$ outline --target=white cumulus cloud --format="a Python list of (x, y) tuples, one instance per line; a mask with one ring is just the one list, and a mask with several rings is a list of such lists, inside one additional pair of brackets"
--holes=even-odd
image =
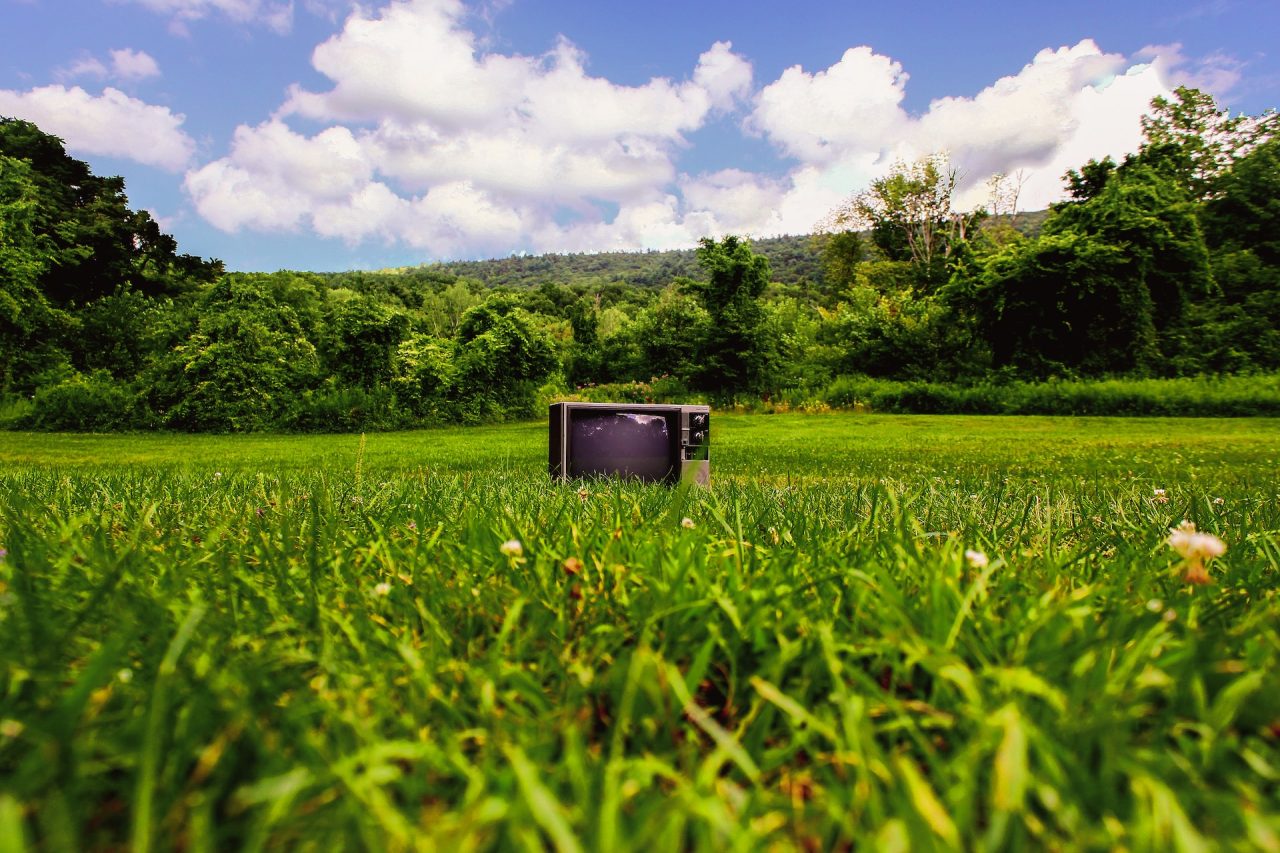
[(1185, 56), (1180, 42), (1167, 45), (1149, 45), (1140, 50), (1135, 56), (1152, 62), (1159, 70), (1162, 76), (1175, 86), (1183, 85), (1205, 91), (1220, 99), (1229, 96), (1241, 81), (1246, 63), (1235, 57), (1218, 51), (1196, 59)]
[[(325, 92), (293, 87), (274, 118), (255, 127), (240, 126), (228, 155), (189, 174), (185, 185), (200, 213), (218, 228), (305, 228), (354, 241), (374, 237), (403, 242), (439, 255), (577, 243), (574, 235), (584, 228), (611, 245), (656, 233), (649, 221), (656, 215), (669, 220), (668, 189), (678, 176), (674, 160), (689, 134), (750, 96), (752, 67), (725, 42), (715, 43), (698, 58), (686, 80), (659, 78), (628, 87), (588, 73), (583, 52), (563, 38), (540, 57), (486, 52), (465, 24), (466, 8), (457, 0), (398, 0), (377, 11), (356, 10), (337, 34), (314, 49), (312, 62), (333, 84)], [(328, 126), (313, 137), (295, 132), (286, 123), (296, 117)], [(600, 205), (612, 206), (620, 213), (604, 224)], [(574, 225), (556, 224), (567, 215)]]
[(69, 66), (56, 72), (56, 76), (62, 79), (81, 77), (111, 78), (127, 82), (131, 82), (161, 75), (156, 60), (145, 52), (125, 48), (109, 51), (110, 65), (91, 55), (84, 55)]
[(899, 64), (864, 46), (848, 49), (840, 60), (830, 68), (811, 74), (794, 65), (759, 93), (749, 126), (767, 135), (786, 154), (808, 163), (837, 160), (851, 150), (884, 147), (897, 138), (909, 120), (901, 105), (908, 76)]
[(60, 79), (68, 79), (78, 77), (88, 77), (105, 78), (109, 72), (109, 68), (98, 58), (87, 54), (82, 56), (70, 65), (56, 71), (55, 76)]
[(296, 228), (303, 219), (321, 206), (333, 207), (355, 197), (371, 182), (373, 169), (350, 130), (337, 126), (309, 138), (294, 132), (276, 119), (253, 128), (241, 126), (235, 133), (230, 156), (188, 173), (185, 184), (201, 215), (218, 228), (232, 232), (245, 228), (272, 230)]
[(139, 80), (160, 75), (159, 66), (155, 59), (145, 52), (126, 48), (110, 51), (112, 74), (116, 77), (125, 80)]
[(1027, 177), (1020, 200), (1024, 208), (1041, 208), (1062, 197), (1062, 173), (1093, 158), (1118, 157), (1137, 148), (1141, 138), (1139, 119), (1154, 96), (1170, 92), (1170, 84), (1157, 65), (1102, 52), (1092, 40), (1041, 51), (1016, 74), (999, 79), (973, 97), (939, 97), (922, 114), (910, 115), (900, 106), (908, 77), (896, 63), (863, 47), (849, 50), (835, 66), (812, 74), (793, 67), (759, 93), (747, 126), (772, 141), (780, 152), (797, 160), (778, 210), (760, 220), (766, 228), (780, 222), (782, 231), (810, 230), (837, 202), (889, 170), (895, 162), (945, 151), (962, 174), (960, 204), (971, 207), (984, 201), (986, 180), (993, 174), (1023, 171)]
[(32, 121), (45, 131), (61, 137), (73, 152), (121, 157), (169, 171), (179, 171), (189, 164), (195, 152), (195, 142), (181, 129), (185, 116), (171, 112), (167, 107), (148, 104), (109, 86), (97, 97), (76, 86), (48, 85), (27, 91), (0, 90), (0, 114)]
[[(459, 0), (393, 0), (377, 8), (357, 7), (333, 36), (314, 48), (312, 64), (329, 82), (322, 86), (292, 86), (274, 116), (256, 125), (240, 126), (226, 155), (187, 173), (185, 186), (200, 215), (221, 230), (296, 230), (355, 243), (371, 239), (412, 246), (435, 258), (516, 251), (570, 251), (685, 246), (705, 235), (807, 233), (841, 201), (902, 160), (945, 150), (964, 174), (960, 203), (981, 204), (991, 173), (1023, 171), (1023, 208), (1039, 208), (1062, 196), (1061, 173), (1094, 158), (1131, 152), (1140, 142), (1139, 118), (1155, 95), (1169, 93), (1174, 69), (1189, 67), (1175, 46), (1151, 49), (1135, 58), (1103, 52), (1092, 40), (1038, 52), (1023, 67), (970, 97), (940, 97), (918, 113), (904, 109), (909, 69), (866, 46), (853, 47), (826, 69), (791, 68), (756, 89), (749, 61), (720, 41), (693, 60), (687, 75), (626, 85), (590, 73), (584, 52), (564, 37), (536, 56), (490, 51), (468, 24), (478, 15)], [(775, 146), (780, 170), (768, 175), (729, 167), (685, 175), (677, 166), (695, 133), (714, 120), (735, 124)], [(213, 1), (136, 0), (157, 6), (205, 9)], [(236, 0), (241, 7), (266, 8), (267, 3)]]

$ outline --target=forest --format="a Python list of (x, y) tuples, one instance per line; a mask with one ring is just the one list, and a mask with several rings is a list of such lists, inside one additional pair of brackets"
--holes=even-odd
[(897, 166), (830, 215), (814, 235), (770, 239), (706, 238), (696, 251), (526, 257), (438, 264), (374, 272), (227, 272), (220, 261), (186, 255), (146, 212), (131, 210), (122, 178), (96, 176), (55, 137), (22, 120), (0, 118), (0, 423), (11, 428), (60, 430), (315, 431), (380, 429), (530, 417), (553, 397), (736, 401), (790, 400), (817, 405), (858, 405), (857, 382), (896, 382), (954, 389), (1026, 387), (1028, 383), (1274, 376), (1280, 369), (1280, 143), (1278, 114), (1232, 115), (1202, 91), (1184, 88), (1151, 104), (1140, 149), (1121, 160), (1090, 161), (1064, 175), (1068, 197), (1044, 213), (1018, 211), (1018, 176), (996, 176), (985, 209), (957, 211), (953, 203), (962, 167), (940, 154)]

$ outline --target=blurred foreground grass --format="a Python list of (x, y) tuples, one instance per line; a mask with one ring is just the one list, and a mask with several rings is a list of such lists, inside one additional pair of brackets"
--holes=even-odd
[[(80, 849), (445, 848), (617, 849), (832, 848), (851, 842), (879, 849), (1280, 848), (1280, 422), (1261, 420), (1146, 420), (778, 415), (716, 418), (711, 492), (608, 483), (554, 485), (545, 477), (545, 428), (539, 424), (367, 436), (251, 437), (2, 435), (0, 443), (0, 848)], [(1228, 543), (1207, 587), (1187, 587), (1167, 535), (1184, 518)]]

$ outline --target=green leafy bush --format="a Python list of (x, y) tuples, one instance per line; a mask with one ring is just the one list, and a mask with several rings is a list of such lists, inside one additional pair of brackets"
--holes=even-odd
[(114, 431), (144, 425), (138, 415), (135, 396), (128, 386), (113, 379), (107, 371), (101, 370), (88, 375), (76, 374), (55, 385), (42, 388), (34, 396), (30, 409), (19, 423), (22, 428), (90, 432)]
[(418, 334), (400, 343), (396, 351), (395, 374), (392, 383), (398, 403), (415, 417), (429, 420), (444, 419), (449, 409), (448, 395), (455, 373), (451, 347), (448, 342), (439, 340), (429, 335)]
[(228, 275), (203, 298), (195, 330), (160, 361), (150, 379), (154, 398), (167, 426), (191, 430), (232, 431), (260, 430), (278, 426), (298, 395), (316, 381), (319, 365), (314, 346), (306, 338), (291, 307), (279, 304), (253, 282)]
[(990, 383), (968, 386), (921, 382), (897, 382), (859, 377), (842, 377), (831, 383), (821, 395), (822, 401), (835, 408), (901, 413), (1224, 417), (1280, 415), (1280, 376), (1242, 376), (1136, 380), (1128, 379)]
[(395, 429), (411, 425), (412, 419), (408, 412), (399, 407), (394, 393), (388, 388), (369, 389), (332, 383), (321, 388), (304, 391), (293, 400), (280, 425), (286, 429), (304, 432), (357, 432)]
[(497, 295), (467, 312), (461, 320), (454, 356), (455, 373), (451, 396), (463, 421), (470, 422), (499, 419), (510, 416), (530, 416), (535, 414), (538, 388), (556, 366), (550, 339), (530, 321), (527, 315), (505, 296)]

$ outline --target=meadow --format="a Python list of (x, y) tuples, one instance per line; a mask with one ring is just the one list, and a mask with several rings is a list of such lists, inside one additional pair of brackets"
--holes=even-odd
[[(554, 484), (547, 477), (543, 423), (353, 436), (0, 435), (0, 850), (433, 849), (981, 849), (1280, 850), (1280, 421), (1263, 419), (1146, 419), (778, 414), (716, 417), (710, 491), (609, 482)], [(1192, 566), (1169, 545), (1170, 532), (1185, 520), (1226, 543), (1204, 586), (1185, 582)]]

